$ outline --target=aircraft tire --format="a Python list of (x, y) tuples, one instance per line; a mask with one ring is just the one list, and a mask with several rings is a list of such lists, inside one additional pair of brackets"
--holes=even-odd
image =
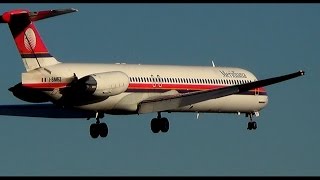
[(251, 130), (252, 130), (252, 122), (248, 122), (248, 128), (246, 129)]
[(163, 118), (159, 119), (161, 120), (161, 131), (164, 132), (168, 132), (169, 128), (169, 122), (167, 118)]
[(99, 136), (99, 124), (91, 124), (90, 127), (90, 133), (91, 137), (95, 139), (96, 138)]
[(254, 130), (257, 129), (257, 124), (254, 120), (253, 125), (253, 127), (252, 127)]
[(160, 130), (160, 123), (161, 123), (159, 119), (155, 118), (154, 117), (151, 121), (151, 129), (153, 133), (158, 133)]
[(99, 124), (100, 128), (99, 126), (100, 136), (104, 138), (108, 135), (108, 127), (106, 123), (103, 123)]

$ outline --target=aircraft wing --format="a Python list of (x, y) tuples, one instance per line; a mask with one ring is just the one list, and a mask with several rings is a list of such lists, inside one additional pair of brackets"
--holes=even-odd
[(146, 113), (155, 112), (166, 111), (179, 108), (184, 106), (189, 105), (211, 99), (214, 99), (226, 96), (243, 92), (253, 89), (277, 83), (284, 81), (304, 75), (304, 71), (300, 70), (300, 71), (293, 73), (281, 76), (266, 79), (248, 83), (244, 84), (225, 87), (223, 88), (192, 92), (190, 93), (186, 93), (171, 95), (166, 95), (153, 98), (142, 101), (138, 104), (138, 113)]
[(88, 118), (95, 117), (95, 112), (82, 110), (71, 108), (61, 108), (52, 104), (22, 104), (20, 105), (0, 105), (0, 115), (15, 116), (35, 117), (54, 118)]

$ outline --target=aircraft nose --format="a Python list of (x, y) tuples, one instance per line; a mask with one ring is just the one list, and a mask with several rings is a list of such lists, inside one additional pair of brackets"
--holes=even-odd
[(266, 94), (264, 95), (260, 95), (259, 98), (259, 105), (260, 103), (263, 109), (266, 105), (267, 107), (268, 101), (268, 95)]
[(268, 103), (268, 97), (266, 89), (263, 87), (261, 88), (259, 88), (259, 103), (262, 107), (263, 109)]

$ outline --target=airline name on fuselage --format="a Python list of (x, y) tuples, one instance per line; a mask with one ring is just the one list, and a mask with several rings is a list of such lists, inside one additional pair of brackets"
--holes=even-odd
[(221, 74), (225, 77), (230, 78), (247, 78), (246, 74), (245, 73), (241, 73), (232, 71), (226, 72), (222, 70), (220, 70)]

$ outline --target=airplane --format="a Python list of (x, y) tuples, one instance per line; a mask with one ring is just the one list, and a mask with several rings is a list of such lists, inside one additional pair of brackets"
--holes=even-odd
[(268, 97), (265, 87), (304, 75), (305, 71), (301, 70), (292, 73), (261, 80), (257, 79), (253, 73), (241, 68), (233, 67), (206, 66), (159, 65), (115, 63), (116, 64), (65, 63), (60, 61), (50, 54), (33, 22), (60, 15), (76, 12), (79, 10), (72, 8), (37, 11), (30, 11), (26, 9), (16, 9), (5, 12), (0, 16), (0, 23), (6, 23), (9, 27), (25, 67), (26, 71), (21, 73), (21, 82), (8, 89), (17, 98), (30, 104), (0, 105), (0, 115), (51, 118), (94, 118), (96, 122), (90, 125), (90, 136), (95, 139), (99, 137), (106, 138), (109, 132), (107, 124), (99, 120), (106, 114), (113, 115), (124, 115), (154, 113), (158, 115), (149, 122), (152, 133), (169, 132), (169, 120), (160, 114), (165, 113), (183, 112), (194, 113), (216, 113), (245, 114), (248, 119), (247, 130), (257, 130), (257, 123), (253, 120), (253, 116), (259, 116), (259, 112), (268, 104)]

